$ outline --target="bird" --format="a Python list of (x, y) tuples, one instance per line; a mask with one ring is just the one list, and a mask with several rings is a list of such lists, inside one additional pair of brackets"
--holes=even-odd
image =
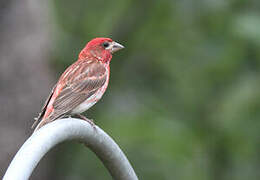
[(99, 37), (93, 39), (87, 43), (85, 47), (81, 51), (78, 56), (78, 60), (76, 61), (65, 70), (52, 90), (45, 102), (41, 110), (32, 127), (33, 129), (36, 125), (34, 132), (41, 128), (43, 126), (53, 121), (64, 117), (71, 116), (75, 116), (87, 121), (92, 125), (94, 125), (93, 121), (80, 114), (87, 110), (99, 101), (103, 95), (107, 88), (109, 82), (110, 70), (110, 62), (112, 58), (112, 54), (125, 47), (109, 38)]

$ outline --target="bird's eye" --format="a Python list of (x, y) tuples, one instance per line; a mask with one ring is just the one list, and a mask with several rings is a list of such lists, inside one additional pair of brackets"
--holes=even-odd
[(107, 42), (105, 42), (102, 44), (104, 48), (107, 48), (109, 45), (109, 43)]

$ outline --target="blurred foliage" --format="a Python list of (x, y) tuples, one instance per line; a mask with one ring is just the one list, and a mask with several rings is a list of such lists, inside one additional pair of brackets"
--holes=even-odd
[[(111, 64), (111, 80), (107, 91), (100, 102), (89, 110), (86, 115), (91, 118), (109, 134), (113, 137), (127, 155), (140, 179), (192, 179), (196, 180), (221, 179), (260, 179), (260, 149), (259, 133), (260, 125), (260, 71), (260, 0), (178, 0), (144, 1), (134, 0), (117, 1), (55, 0), (54, 5), (54, 13), (57, 29), (56, 36), (53, 40), (54, 46), (51, 62), (60, 74), (67, 66), (75, 61), (79, 52), (89, 40), (95, 37), (109, 37), (123, 44), (126, 48), (114, 55)], [(110, 179), (108, 172), (93, 154), (81, 145), (65, 143), (60, 148), (57, 154), (54, 169), (57, 179)]]

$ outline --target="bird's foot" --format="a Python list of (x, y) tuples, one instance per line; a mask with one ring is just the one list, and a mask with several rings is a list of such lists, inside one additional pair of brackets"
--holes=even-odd
[(67, 114), (60, 116), (59, 119), (67, 118), (71, 118), (71, 115), (69, 114), (65, 115)]
[(75, 114), (75, 116), (81, 119), (87, 121), (96, 131), (96, 126), (93, 120), (92, 119), (88, 119), (88, 118), (80, 114)]

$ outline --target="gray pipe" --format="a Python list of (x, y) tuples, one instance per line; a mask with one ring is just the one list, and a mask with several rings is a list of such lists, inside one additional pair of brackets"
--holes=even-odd
[(58, 144), (65, 141), (72, 140), (76, 140), (85, 143), (99, 158), (103, 163), (110, 173), (113, 178), (117, 180), (138, 180), (138, 179), (133, 169), (128, 160), (117, 144), (101, 129), (97, 125), (95, 129), (87, 122), (82, 120), (71, 118), (57, 120), (44, 126), (34, 133), (32, 135), (23, 145), (17, 153), (8, 168), (2, 180), (28, 180), (34, 169), (41, 159), (49, 150)]

